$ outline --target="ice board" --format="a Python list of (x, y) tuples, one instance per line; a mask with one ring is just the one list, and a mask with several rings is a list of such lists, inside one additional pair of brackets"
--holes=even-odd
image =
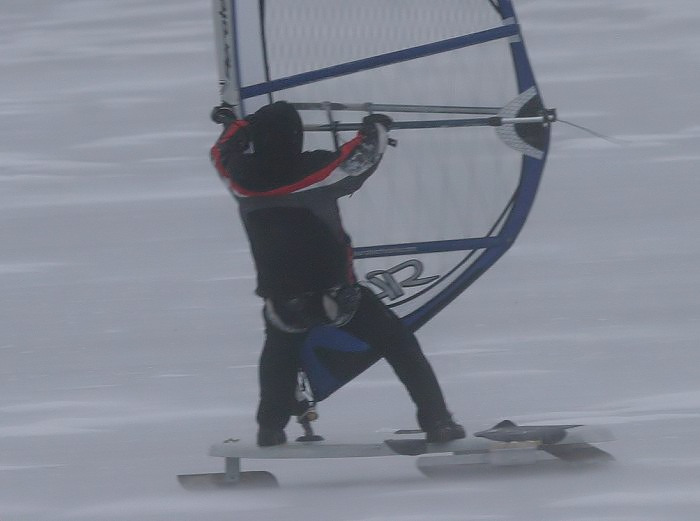
[(507, 420), (487, 430), (478, 432), (464, 439), (443, 443), (428, 443), (422, 438), (398, 436), (381, 441), (362, 443), (335, 443), (327, 441), (295, 442), (269, 447), (259, 447), (252, 442), (234, 438), (212, 445), (209, 451), (210, 456), (223, 457), (225, 462), (225, 473), (181, 475), (177, 478), (185, 488), (194, 488), (249, 485), (258, 486), (276, 486), (276, 479), (267, 471), (241, 471), (241, 459), (298, 459), (357, 458), (403, 456), (420, 456), (416, 463), (419, 470), (426, 475), (433, 476), (446, 469), (453, 470), (477, 464), (498, 466), (531, 464), (545, 458), (569, 461), (610, 460), (613, 456), (591, 444), (612, 441), (614, 437), (608, 428), (571, 425), (519, 426)]

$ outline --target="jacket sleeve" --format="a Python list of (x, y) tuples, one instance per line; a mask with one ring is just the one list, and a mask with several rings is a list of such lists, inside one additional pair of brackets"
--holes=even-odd
[(250, 154), (250, 149), (249, 122), (246, 120), (236, 120), (224, 130), (216, 142), (211, 149), (211, 156), (212, 162), (220, 177), (229, 189), (235, 194), (239, 188), (239, 184), (236, 177), (244, 173), (246, 169), (244, 168), (245, 156)]
[(349, 156), (340, 164), (340, 168), (352, 176), (358, 176), (363, 174), (377, 166), (382, 157), (388, 142), (388, 132), (385, 126), (378, 123), (373, 123), (370, 129), (363, 129), (357, 134), (363, 138)]
[(312, 182), (304, 189), (316, 189), (323, 190), (326, 195), (338, 198), (352, 193), (359, 189), (362, 185), (377, 168), (382, 158), (388, 142), (388, 133), (385, 127), (379, 124), (373, 124), (370, 132), (365, 129), (360, 130), (356, 136), (340, 148), (339, 154), (331, 161), (315, 169), (316, 170), (304, 179)]
[(324, 195), (338, 198), (356, 191), (362, 184), (376, 169), (381, 159), (388, 140), (386, 128), (379, 124), (372, 124), (372, 128), (360, 130), (354, 138), (340, 147), (337, 153), (326, 151), (304, 152), (305, 165), (304, 173), (287, 184), (262, 190), (249, 189), (250, 183), (245, 181), (251, 170), (250, 161), (252, 156), (248, 129), (249, 123), (245, 120), (237, 120), (224, 131), (211, 149), (212, 161), (219, 175), (232, 193), (239, 198), (292, 196), (322, 189)]

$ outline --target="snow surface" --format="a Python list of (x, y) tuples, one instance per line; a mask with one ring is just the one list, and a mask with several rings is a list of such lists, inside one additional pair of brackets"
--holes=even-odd
[[(257, 359), (262, 335), (249, 258), (233, 204), (208, 164), (207, 151), (218, 130), (206, 117), (217, 98), (209, 4), (203, 0), (172, 0), (164, 4), (132, 0), (5, 0), (0, 13), (0, 520), (328, 520), (338, 521), (567, 520), (692, 520), (700, 518), (700, 247), (698, 86), (700, 82), (700, 15), (696, 0), (520, 0), (516, 2), (532, 59), (548, 106), (557, 107), (561, 116), (621, 139), (614, 145), (558, 123), (546, 176), (531, 218), (511, 252), (419, 335), (456, 413), (471, 432), (508, 418), (521, 422), (575, 422), (610, 425), (619, 440), (606, 446), (619, 460), (611, 466), (578, 472), (565, 467), (491, 473), (480, 478), (436, 483), (421, 476), (409, 458), (332, 461), (259, 461), (255, 468), (275, 471), (283, 487), (278, 490), (193, 494), (178, 488), (177, 473), (220, 471), (221, 461), (205, 455), (209, 444), (232, 436), (253, 437)], [(322, 404), (322, 431), (326, 437), (348, 441), (383, 427), (413, 427), (413, 407), (386, 364), (380, 364)]]

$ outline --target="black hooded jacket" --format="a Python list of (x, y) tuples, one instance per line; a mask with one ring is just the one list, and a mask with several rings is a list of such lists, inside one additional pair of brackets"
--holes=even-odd
[(241, 218), (247, 233), (257, 271), (257, 294), (265, 298), (285, 298), (306, 293), (318, 292), (356, 282), (352, 264), (352, 249), (350, 239), (342, 226), (337, 199), (355, 192), (377, 167), (387, 143), (387, 129), (379, 123), (370, 123), (336, 152), (321, 150), (301, 152), (301, 140), (298, 153), (275, 156), (274, 149), (263, 143), (257, 114), (249, 120), (238, 120), (228, 126), (212, 148), (212, 160), (219, 174), (238, 202)]

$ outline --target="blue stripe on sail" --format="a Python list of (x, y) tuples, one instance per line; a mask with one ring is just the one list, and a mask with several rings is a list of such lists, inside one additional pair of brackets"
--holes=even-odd
[(502, 245), (504, 239), (497, 237), (484, 237), (479, 238), (433, 241), (396, 244), (379, 245), (375, 246), (354, 248), (353, 253), (355, 259), (392, 256), (455, 251), (472, 250), (483, 249)]
[(500, 14), (503, 19), (515, 18), (515, 12), (511, 0), (497, 0), (498, 4), (499, 4), (498, 8)]
[[(511, 50), (518, 83), (518, 88), (519, 92), (523, 92), (536, 84), (534, 76), (521, 35), (521, 38), (516, 41), (511, 42)], [(518, 25), (518, 20), (513, 6), (511, 0), (500, 0), (499, 3), (502, 15), (504, 19), (511, 19), (515, 25)]]
[(241, 99), (249, 98), (311, 83), (321, 80), (345, 75), (428, 56), (509, 37), (519, 34), (519, 27), (515, 24), (509, 24), (504, 26), (414, 47), (366, 58), (291, 76), (243, 87), (239, 90)]
[(521, 178), (514, 201), (513, 207), (498, 237), (500, 241), (492, 247), (485, 249), (476, 261), (472, 264), (447, 287), (422, 306), (406, 316), (402, 317), (402, 321), (414, 331), (418, 329), (432, 318), (460, 294), (494, 264), (511, 246), (522, 228), (534, 201), (546, 160), (546, 152), (549, 139), (548, 131), (545, 146), (545, 158), (537, 159), (524, 155), (521, 170)]

